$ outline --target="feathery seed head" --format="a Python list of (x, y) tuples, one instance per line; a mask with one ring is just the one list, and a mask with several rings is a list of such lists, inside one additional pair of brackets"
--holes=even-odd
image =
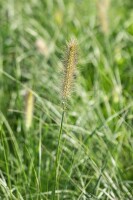
[(108, 13), (110, 2), (110, 0), (99, 0), (97, 5), (99, 17), (100, 25), (101, 23), (101, 28), (104, 34), (108, 34), (109, 30), (109, 26)]
[(62, 96), (63, 108), (64, 106), (64, 105), (68, 99), (71, 93), (72, 83), (73, 85), (74, 76), (76, 68), (77, 60), (77, 43), (75, 39), (71, 40), (67, 45), (67, 49), (64, 62), (64, 74), (63, 85)]
[(27, 130), (29, 130), (29, 128), (30, 128), (32, 124), (33, 112), (34, 102), (34, 98), (33, 94), (31, 90), (29, 90), (28, 92), (27, 90), (25, 105), (25, 125)]

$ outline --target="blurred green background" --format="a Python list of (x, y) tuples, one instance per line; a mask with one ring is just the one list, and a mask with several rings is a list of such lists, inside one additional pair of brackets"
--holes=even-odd
[[(133, 88), (133, 0), (92, 0), (20, 0), (1, 0), (0, 3), (0, 198), (13, 200), (30, 199), (40, 200), (52, 198), (52, 189), (54, 185), (53, 170), (55, 159), (62, 110), (61, 105), (61, 92), (63, 72), (62, 71), (63, 67), (62, 60), (66, 43), (73, 37), (77, 39), (78, 45), (78, 64), (76, 72), (74, 90), (69, 102), (63, 127), (62, 148), (59, 179), (59, 189), (56, 193), (56, 198), (62, 200), (64, 199), (77, 200), (99, 199), (104, 200), (133, 200), (133, 102), (132, 100)], [(32, 124), (26, 130), (26, 93), (31, 89), (34, 99)]]

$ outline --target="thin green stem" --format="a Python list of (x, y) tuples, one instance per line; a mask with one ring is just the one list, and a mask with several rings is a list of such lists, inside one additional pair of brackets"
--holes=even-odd
[(60, 160), (61, 152), (60, 154), (61, 143), (62, 133), (63, 127), (63, 123), (64, 119), (65, 109), (64, 110), (63, 108), (61, 121), (59, 135), (58, 139), (58, 143), (56, 155), (55, 168), (55, 181), (53, 193), (53, 200), (55, 199), (55, 191), (58, 184), (58, 176), (59, 172)]

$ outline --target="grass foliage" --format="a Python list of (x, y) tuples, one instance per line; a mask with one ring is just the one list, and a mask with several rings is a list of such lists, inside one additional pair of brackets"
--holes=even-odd
[[(111, 0), (106, 17), (108, 22), (108, 31), (104, 32), (99, 14), (98, 0), (83, 0), (19, 0), (1, 0), (0, 3), (0, 199), (5, 200), (47, 200), (52, 199), (52, 193), (55, 183), (54, 170), (62, 110), (61, 108), (62, 68), (62, 58), (64, 47), (67, 41), (74, 37), (77, 39), (79, 48), (78, 57), (78, 64), (77, 71), (75, 75), (75, 86), (73, 94), (70, 99), (68, 104), (68, 108), (65, 114), (63, 128), (61, 143), (61, 155), (59, 164), (58, 185), (58, 190), (55, 191), (55, 199), (78, 200), (133, 200), (133, 194), (133, 86), (133, 7), (132, 0)], [(26, 101), (25, 94), (28, 89), (32, 90), (34, 98), (34, 109), (32, 125), (28, 130), (25, 126), (25, 107)]]

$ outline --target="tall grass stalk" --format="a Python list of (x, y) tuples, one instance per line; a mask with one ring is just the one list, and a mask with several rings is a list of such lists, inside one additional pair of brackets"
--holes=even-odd
[(71, 90), (74, 77), (76, 67), (77, 59), (77, 44), (76, 40), (72, 40), (68, 43), (67, 48), (67, 49), (64, 61), (64, 74), (63, 81), (62, 98), (62, 105), (63, 109), (62, 114), (60, 128), (58, 139), (57, 151), (56, 153), (55, 170), (55, 181), (53, 193), (53, 200), (55, 199), (55, 190), (58, 189), (59, 185), (59, 180), (58, 182), (59, 174), (60, 161), (61, 155), (61, 150), (60, 152), (61, 146), (61, 140), (62, 136), (63, 128), (64, 117), (67, 106), (67, 102), (71, 93)]

